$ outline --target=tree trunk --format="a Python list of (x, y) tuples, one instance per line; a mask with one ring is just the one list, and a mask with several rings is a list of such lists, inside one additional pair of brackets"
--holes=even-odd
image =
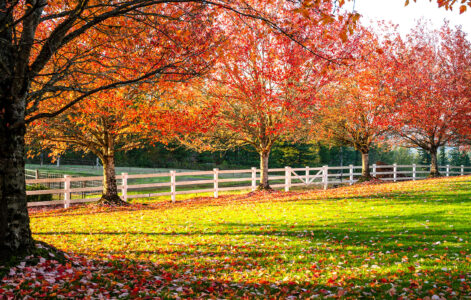
[(118, 194), (115, 169), (114, 154), (109, 154), (111, 155), (104, 156), (102, 160), (103, 168), (103, 193), (101, 198), (98, 203), (102, 205), (105, 204), (105, 205), (120, 206), (127, 205), (127, 203), (120, 198)]
[(25, 143), (24, 138), (25, 130), (24, 126), (14, 129), (10, 128), (13, 123), (19, 119), (24, 118), (24, 107), (13, 107), (11, 99), (0, 98), (0, 207), (0, 261), (7, 260), (13, 255), (21, 255), (30, 252), (34, 246), (34, 242), (31, 235), (25, 187), (25, 163), (24, 158)]
[[(27, 68), (27, 61), (18, 58), (18, 49), (13, 42), (14, 33), (11, 26), (0, 29), (0, 164), (0, 261), (8, 261), (13, 255), (18, 256), (30, 252), (34, 247), (34, 242), (31, 235), (30, 224), (27, 206), (24, 165), (25, 147), (24, 137), (25, 133), (24, 119), (25, 120), (26, 97), (29, 87), (29, 81), (24, 72)], [(13, 24), (13, 10), (8, 9), (8, 2), (0, 1), (0, 25)]]
[(258, 189), (261, 190), (271, 190), (271, 187), (269, 186), (268, 175), (268, 164), (270, 151), (261, 151), (260, 154), (260, 174), (261, 178), (260, 179), (260, 183)]
[(370, 170), (369, 165), (369, 152), (363, 152), (361, 153), (362, 157), (362, 181), (370, 180), (371, 178)]
[(438, 167), (437, 152), (437, 148), (432, 147), (429, 151), (431, 157), (431, 161), (430, 172), (429, 177), (436, 177), (440, 176), (440, 175)]

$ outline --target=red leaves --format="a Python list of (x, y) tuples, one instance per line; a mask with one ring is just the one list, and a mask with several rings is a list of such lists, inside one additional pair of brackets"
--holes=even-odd
[(397, 60), (397, 75), (392, 85), (398, 100), (396, 129), (406, 138), (406, 143), (423, 148), (429, 151), (442, 145), (457, 143), (459, 135), (466, 136), (471, 132), (468, 120), (470, 103), (471, 89), (468, 82), (464, 77), (471, 63), (471, 43), (467, 41), (461, 29), (451, 29), (447, 23), (439, 30), (430, 31), (424, 24), (419, 24), (416, 30), (408, 36), (407, 41), (398, 49)]
[(321, 99), (320, 111), (321, 119), (314, 127), (313, 134), (315, 138), (324, 139), (349, 145), (361, 151), (368, 150), (371, 144), (380, 141), (382, 136), (390, 128), (394, 109), (394, 99), (389, 87), (389, 75), (394, 73), (389, 56), (384, 54), (384, 50), (391, 51), (391, 46), (386, 43), (380, 42), (380, 37), (364, 28), (359, 29), (360, 44), (357, 50), (351, 54), (356, 58), (353, 64), (344, 67), (332, 83), (327, 86)]

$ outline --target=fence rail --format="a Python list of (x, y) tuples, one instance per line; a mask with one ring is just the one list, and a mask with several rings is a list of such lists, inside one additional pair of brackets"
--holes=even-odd
[[(260, 180), (260, 169), (252, 168), (243, 170), (225, 170), (213, 169), (213, 171), (187, 171), (181, 172), (171, 171), (167, 173), (149, 174), (131, 174), (123, 173), (117, 176), (118, 187), (124, 200), (162, 196), (170, 196), (171, 200), (175, 201), (177, 195), (192, 193), (203, 193), (212, 192), (216, 199), (220, 191), (255, 190)], [(48, 194), (55, 195), (58, 200), (49, 201), (29, 202), (27, 207), (54, 205), (62, 205), (67, 209), (71, 204), (97, 201), (100, 197), (98, 193), (102, 190), (102, 176), (80, 177), (72, 177), (68, 175), (41, 176), (41, 172), (34, 170), (26, 170), (26, 185), (42, 184), (44, 189), (26, 191), (28, 196)], [(342, 184), (353, 185), (361, 174), (361, 166), (349, 166), (290, 168), (292, 167), (269, 169), (269, 179), (273, 188), (283, 188), (287, 192), (293, 187), (319, 185), (325, 189)], [(425, 179), (430, 170), (430, 166), (422, 165), (378, 165), (374, 164), (370, 167), (371, 175), (385, 181), (400, 181)], [(448, 166), (439, 166), (439, 170), (446, 176), (466, 175), (471, 173), (471, 167), (446, 165)], [(159, 182), (144, 182), (152, 179), (159, 180)], [(231, 185), (234, 183), (241, 183), (238, 185)]]

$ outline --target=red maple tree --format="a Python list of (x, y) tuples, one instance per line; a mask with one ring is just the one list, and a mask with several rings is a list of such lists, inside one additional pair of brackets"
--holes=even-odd
[(403, 140), (406, 145), (423, 148), (431, 155), (431, 165), (430, 176), (439, 176), (439, 172), (437, 160), (437, 151), (439, 147), (456, 143), (459, 141), (462, 130), (469, 122), (464, 112), (468, 109), (470, 93), (469, 80), (466, 75), (469, 71), (471, 64), (471, 43), (467, 40), (464, 32), (459, 28), (451, 28), (446, 24), (438, 30), (430, 30), (423, 24), (419, 24), (416, 29), (407, 37), (402, 49), (397, 53), (398, 71), (395, 76), (394, 88), (397, 99), (397, 113), (395, 117), (398, 121), (396, 129), (398, 134)]
[(360, 44), (356, 52), (352, 54), (352, 60), (339, 71), (335, 81), (331, 82), (323, 91), (319, 107), (320, 119), (313, 125), (313, 138), (325, 140), (339, 144), (353, 147), (362, 154), (362, 180), (369, 180), (371, 177), (369, 169), (369, 152), (372, 145), (377, 142), (382, 140), (391, 128), (395, 102), (391, 92), (391, 82), (395, 79), (391, 76), (394, 72), (390, 54), (394, 49), (396, 36), (386, 36), (380, 37), (372, 31), (365, 28), (356, 32), (360, 37)]

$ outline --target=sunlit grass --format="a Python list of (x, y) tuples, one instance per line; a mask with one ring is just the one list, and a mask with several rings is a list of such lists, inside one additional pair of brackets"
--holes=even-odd
[[(217, 200), (209, 198), (179, 201), (175, 205), (160, 201), (143, 206), (121, 209), (78, 208), (71, 210), (32, 214), (31, 221), (34, 237), (62, 249), (100, 260), (121, 257), (142, 263), (154, 263), (173, 276), (180, 276), (195, 294), (206, 292), (209, 284), (241, 284), (241, 293), (255, 297), (268, 294), (305, 296), (311, 294), (372, 297), (376, 295), (394, 298), (400, 295), (411, 297), (439, 295), (446, 297), (458, 297), (470, 294), (471, 258), (470, 251), (471, 177), (452, 178), (403, 183), (346, 187), (327, 191), (261, 193), (250, 196), (243, 194), (223, 195)], [(228, 285), (226, 297), (234, 291), (234, 286)], [(185, 199), (189, 199), (194, 195), (186, 195)]]

